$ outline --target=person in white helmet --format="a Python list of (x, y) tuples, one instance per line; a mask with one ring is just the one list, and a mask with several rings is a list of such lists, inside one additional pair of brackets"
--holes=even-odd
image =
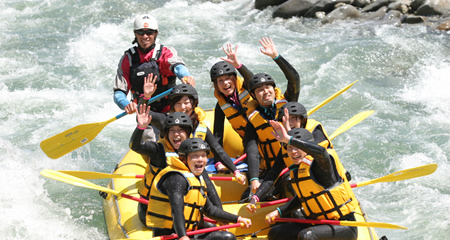
[[(157, 89), (154, 96), (165, 91), (176, 85), (176, 78), (181, 79), (182, 83), (187, 83), (195, 86), (195, 81), (186, 67), (184, 62), (178, 55), (174, 48), (162, 45), (156, 42), (159, 30), (157, 21), (152, 15), (144, 14), (136, 17), (134, 23), (134, 34), (135, 38), (132, 43), (138, 45), (126, 50), (119, 62), (116, 77), (114, 83), (114, 102), (123, 110), (130, 114), (136, 112), (138, 102), (148, 100), (143, 97), (143, 87), (145, 79), (149, 77), (151, 72), (156, 77)], [(163, 98), (150, 104), (152, 111), (159, 112), (169, 112), (168, 98)], [(148, 133), (151, 138), (156, 138), (151, 141), (157, 141), (158, 134)], [(127, 95), (131, 90), (132, 96), (131, 101), (127, 100)]]

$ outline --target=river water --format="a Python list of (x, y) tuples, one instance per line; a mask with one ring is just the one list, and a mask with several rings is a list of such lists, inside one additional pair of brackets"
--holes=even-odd
[[(271, 18), (272, 8), (262, 11), (253, 9), (253, 0), (236, 0), (217, 4), (200, 0), (146, 1), (128, 0), (112, 1), (60, 0), (30, 1), (7, 0), (0, 3), (0, 107), (0, 190), (0, 238), (8, 239), (108, 239), (100, 198), (97, 192), (41, 177), (39, 173), (44, 169), (110, 172), (127, 150), (129, 138), (135, 126), (134, 116), (127, 116), (110, 124), (90, 143), (56, 160), (49, 159), (39, 147), (41, 141), (65, 130), (81, 124), (105, 121), (122, 112), (112, 101), (112, 88), (117, 64), (124, 50), (132, 46), (132, 23), (137, 14), (150, 13), (158, 19), (160, 27), (159, 39), (163, 44), (175, 47), (196, 79), (200, 98), (200, 106), (206, 109), (214, 108), (215, 101), (208, 76), (210, 67), (224, 55), (220, 47), (228, 43), (238, 45), (240, 59), (254, 72), (267, 72), (273, 76), (282, 90), (286, 88), (284, 76), (272, 60), (260, 53), (258, 39), (267, 35), (273, 39), (279, 52), (297, 69), (301, 77), (301, 95), (299, 101), (310, 109), (346, 85), (359, 80), (354, 86), (310, 116), (322, 122), (329, 134), (354, 115), (362, 111), (375, 110), (373, 115), (335, 139), (334, 144), (344, 165), (352, 174), (355, 182), (378, 178), (393, 172), (435, 162), (440, 166), (433, 175), (400, 182), (375, 184), (354, 189), (371, 221), (391, 223), (409, 227), (408, 231), (377, 229), (378, 236), (386, 235), (390, 239), (447, 239), (450, 228), (449, 206), (450, 202), (449, 173), (450, 131), (450, 93), (450, 35), (430, 31), (424, 24), (398, 26), (378, 21), (340, 21), (327, 25), (320, 25), (317, 20), (294, 19), (284, 20)], [(108, 180), (96, 180), (95, 184), (106, 185)]]

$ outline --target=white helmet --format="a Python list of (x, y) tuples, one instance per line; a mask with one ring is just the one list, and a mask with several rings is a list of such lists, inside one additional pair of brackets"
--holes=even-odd
[(134, 30), (137, 30), (146, 28), (156, 30), (158, 30), (158, 25), (157, 21), (153, 16), (146, 14), (142, 15), (140, 15), (135, 18), (134, 25)]

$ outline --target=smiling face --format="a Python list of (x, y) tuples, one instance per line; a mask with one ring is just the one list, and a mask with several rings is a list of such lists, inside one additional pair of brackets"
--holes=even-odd
[(190, 153), (189, 153), (187, 157), (187, 165), (191, 172), (196, 176), (200, 176), (204, 170), (206, 166), (207, 160), (207, 152), (205, 151), (198, 151)]
[(180, 145), (183, 141), (187, 139), (188, 135), (185, 129), (184, 129), (179, 126), (173, 126), (169, 128), (168, 134), (168, 138), (174, 149), (178, 149)]
[(293, 160), (294, 164), (299, 165), (303, 159), (307, 156), (307, 153), (297, 148), (292, 145), (288, 145), (286, 151), (287, 149), (288, 156)]
[(229, 75), (225, 75), (219, 76), (216, 80), (216, 84), (217, 90), (226, 96), (229, 96), (233, 94), (236, 88), (236, 79), (235, 75), (231, 74)]
[(302, 118), (298, 115), (289, 115), (289, 124), (291, 129), (298, 128), (300, 128), (302, 124), (301, 119)]
[[(141, 48), (146, 49), (150, 47), (151, 45), (155, 43), (155, 40), (158, 34), (158, 32), (151, 29), (145, 28), (144, 29), (140, 29), (135, 31), (135, 33), (134, 33), (138, 43)], [(141, 32), (142, 34), (142, 35), (140, 34)]]
[(183, 112), (189, 115), (191, 115), (192, 111), (193, 111), (193, 107), (191, 99), (190, 100), (189, 96), (185, 95), (186, 96), (182, 96), (180, 100), (175, 103), (173, 107), (174, 112)]
[(275, 99), (275, 90), (272, 84), (261, 84), (254, 89), (254, 94), (259, 104), (264, 107), (271, 107)]

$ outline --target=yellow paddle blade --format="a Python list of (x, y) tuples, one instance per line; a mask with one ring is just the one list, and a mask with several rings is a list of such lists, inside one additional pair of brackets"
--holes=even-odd
[(371, 184), (383, 182), (391, 182), (404, 180), (425, 176), (434, 173), (436, 170), (438, 165), (434, 163), (433, 164), (429, 164), (396, 172), (395, 172), (391, 174), (375, 179), (359, 183), (353, 184), (352, 183), (352, 188), (354, 184), (355, 186), (355, 187), (359, 187), (364, 186)]
[(325, 105), (338, 96), (347, 90), (357, 82), (359, 80), (356, 80), (356, 81), (343, 88), (331, 96), (329, 97), (325, 100), (308, 111), (307, 113), (308, 117), (310, 115)]
[(378, 228), (397, 229), (406, 230), (409, 228), (402, 226), (388, 223), (374, 222), (364, 222), (346, 221), (340, 221), (340, 225), (346, 226), (361, 227), (369, 227)]
[(339, 135), (352, 127), (368, 117), (374, 113), (374, 110), (369, 110), (357, 114), (350, 119), (339, 127), (339, 128), (335, 130), (335, 132), (329, 136), (329, 139), (332, 140)]
[(121, 194), (120, 192), (107, 188), (100, 186), (85, 180), (65, 174), (64, 173), (49, 169), (43, 169), (40, 174), (45, 177), (53, 179), (59, 181), (67, 183), (73, 185), (86, 188), (100, 191), (118, 196), (122, 195)]
[(134, 174), (111, 174), (98, 172), (86, 171), (79, 171), (63, 170), (59, 170), (59, 172), (83, 179), (99, 179), (118, 178), (142, 178)]
[[(247, 203), (242, 204), (223, 204), (223, 210), (230, 213), (246, 218), (252, 219), (252, 226), (247, 229), (237, 228), (229, 229), (230, 232), (236, 235), (240, 235), (253, 233), (265, 228), (269, 227), (265, 221), (265, 216), (269, 213), (275, 210), (284, 203), (282, 203), (263, 208), (258, 208), (256, 212), (253, 214), (247, 211), (246, 207), (249, 204)], [(267, 234), (269, 229), (266, 229), (258, 233), (258, 235), (262, 235)]]
[(108, 124), (116, 120), (121, 117), (126, 115), (126, 111), (125, 113), (120, 114), (115, 117), (103, 122), (92, 123), (79, 125), (42, 141), (40, 146), (43, 151), (49, 158), (56, 159), (86, 144), (95, 138), (104, 127)]

